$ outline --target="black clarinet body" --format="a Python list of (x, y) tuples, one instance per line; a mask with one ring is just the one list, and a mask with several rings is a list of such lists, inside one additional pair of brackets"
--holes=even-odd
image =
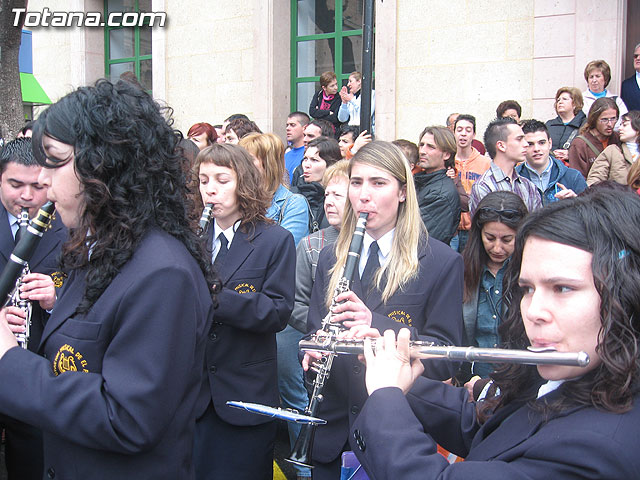
[(4, 307), (11, 300), (11, 293), (14, 288), (23, 270), (27, 265), (45, 231), (50, 227), (54, 212), (56, 206), (51, 202), (47, 202), (41, 208), (36, 216), (31, 222), (19, 239), (11, 254), (5, 267), (0, 274), (0, 298)]
[[(322, 330), (317, 333), (315, 338), (317, 342), (329, 345), (337, 339), (337, 335), (344, 329), (341, 323), (335, 323), (331, 321), (333, 307), (337, 305), (336, 297), (346, 291), (350, 290), (353, 281), (353, 277), (358, 268), (365, 230), (367, 221), (368, 213), (360, 213), (349, 248), (347, 259), (340, 279), (334, 293), (332, 303), (328, 313), (322, 323)], [(316, 375), (314, 380), (313, 389), (309, 404), (305, 410), (305, 415), (316, 417), (320, 405), (323, 399), (323, 390), (330, 373), (336, 353), (331, 352), (323, 356), (318, 367), (312, 367)], [(313, 468), (311, 456), (315, 431), (317, 427), (316, 423), (303, 424), (295, 444), (290, 455), (286, 460), (292, 463)]]

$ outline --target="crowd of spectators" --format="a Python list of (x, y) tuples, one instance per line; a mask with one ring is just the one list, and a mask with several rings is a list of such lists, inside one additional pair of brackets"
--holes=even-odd
[[(267, 205), (262, 224), (275, 223), (290, 233), (297, 248), (296, 295), (295, 311), (285, 328), (277, 333), (278, 387), (283, 407), (304, 410), (307, 400), (297, 349), (298, 341), (309, 332), (306, 317), (320, 251), (337, 240), (347, 199), (352, 165), (367, 152), (386, 151), (405, 160), (412, 194), (430, 242), (442, 243), (464, 256), (464, 303), (460, 320), (465, 345), (495, 347), (502, 342), (497, 330), (506, 308), (502, 300), (502, 281), (512, 253), (518, 226), (529, 213), (579, 195), (596, 184), (640, 191), (640, 43), (634, 50), (635, 76), (623, 81), (620, 97), (608, 90), (611, 78), (610, 66), (603, 60), (590, 61), (585, 68), (586, 91), (570, 85), (558, 88), (554, 99), (555, 119), (530, 119), (517, 100), (511, 99), (500, 102), (481, 139), (476, 130), (477, 120), (472, 112), (449, 114), (444, 125), (416, 126), (416, 141), (397, 139), (382, 147), (375, 141), (375, 91), (371, 96), (371, 131), (360, 130), (362, 76), (358, 71), (349, 74), (347, 85), (340, 88), (335, 72), (324, 72), (320, 77), (320, 88), (310, 100), (309, 112), (291, 111), (285, 122), (286, 139), (264, 131), (244, 114), (233, 114), (219, 124), (195, 123), (187, 132), (189, 147), (182, 147), (188, 168), (198, 167), (216, 152), (225, 152), (217, 144), (235, 144), (228, 152), (240, 158), (237, 176), (252, 165), (254, 180)], [(492, 364), (465, 365), (451, 380), (476, 393), (475, 382), (491, 374)], [(212, 161), (204, 166), (213, 172), (225, 167)], [(28, 123), (17, 136), (30, 136), (32, 125)], [(308, 469), (299, 467), (298, 478), (311, 477)], [(292, 425), (290, 431), (292, 444), (300, 428)], [(399, 203), (407, 202), (405, 185)]]

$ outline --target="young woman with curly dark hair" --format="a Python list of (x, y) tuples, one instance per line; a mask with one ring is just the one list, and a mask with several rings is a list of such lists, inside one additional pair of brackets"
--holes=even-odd
[(201, 151), (196, 160), (203, 203), (212, 204), (213, 220), (207, 239), (214, 261), (214, 267), (221, 277), (222, 287), (217, 296), (218, 304), (214, 324), (208, 336), (206, 356), (206, 375), (203, 386), (207, 396), (208, 406), (203, 417), (199, 418), (196, 427), (194, 461), (197, 479), (272, 479), (273, 452), (277, 425), (271, 418), (250, 414), (226, 405), (227, 401), (238, 400), (278, 407), (279, 403), (276, 354), (276, 333), (285, 328), (293, 308), (295, 284), (295, 248), (292, 234), (264, 216), (272, 200), (264, 186), (262, 174), (256, 165), (257, 161), (242, 147), (231, 144), (216, 144)]
[[(419, 376), (423, 367), (419, 360), (409, 363), (409, 336), (406, 330), (399, 333), (397, 346), (393, 332), (385, 332), (384, 348), (375, 355), (366, 346), (368, 399), (352, 429), (352, 445), (365, 468), (374, 478), (493, 479), (610, 479), (637, 478), (640, 466), (637, 450), (637, 433), (640, 426), (640, 350), (640, 199), (635, 193), (601, 189), (580, 197), (557, 202), (530, 214), (521, 225), (505, 282), (511, 303), (501, 334), (507, 348), (522, 349), (528, 347), (553, 348), (560, 352), (587, 352), (591, 360), (587, 366), (506, 364), (491, 375), (499, 392), (477, 403), (468, 401), (468, 392)], [(435, 442), (466, 459), (452, 465), (436, 452)]]
[(58, 214), (71, 233), (62, 250), (62, 268), (68, 274), (43, 333), (39, 351), (44, 358), (16, 347), (12, 331), (22, 330), (22, 311), (12, 306), (0, 311), (0, 378), (5, 387), (0, 394), (0, 411), (43, 430), (45, 473), (51, 478), (192, 478), (193, 470), (191, 459), (196, 416), (204, 409), (199, 399), (206, 333), (213, 317), (212, 278), (204, 247), (188, 220), (186, 178), (177, 147), (181, 137), (148, 94), (124, 80), (115, 84), (102, 80), (94, 86), (78, 88), (42, 113), (35, 126), (33, 140), (36, 158), (43, 168), (38, 181), (48, 188), (47, 197), (56, 204)]

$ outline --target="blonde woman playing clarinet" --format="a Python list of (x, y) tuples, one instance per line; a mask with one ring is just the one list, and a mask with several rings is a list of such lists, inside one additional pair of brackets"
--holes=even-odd
[[(358, 214), (368, 212), (368, 218), (358, 271), (351, 290), (338, 296), (337, 302), (345, 302), (335, 308), (333, 320), (341, 323), (347, 328), (369, 326), (380, 330), (410, 328), (412, 338), (444, 344), (460, 344), (462, 335), (462, 289), (463, 269), (461, 257), (446, 245), (429, 237), (421, 220), (412, 177), (408, 162), (400, 150), (390, 143), (375, 141), (362, 148), (352, 159), (349, 172), (350, 182), (343, 223), (337, 243), (321, 252), (309, 308), (308, 333), (317, 332), (326, 314), (344, 265)], [(335, 358), (330, 377), (325, 388), (318, 416), (327, 420), (328, 424), (317, 427), (312, 454), (315, 480), (339, 478), (340, 456), (343, 450), (348, 450), (348, 431), (366, 399), (363, 365), (355, 358)], [(432, 360), (426, 366), (425, 376), (443, 380), (452, 376), (453, 365)], [(312, 358), (307, 354), (302, 365), (307, 369)]]

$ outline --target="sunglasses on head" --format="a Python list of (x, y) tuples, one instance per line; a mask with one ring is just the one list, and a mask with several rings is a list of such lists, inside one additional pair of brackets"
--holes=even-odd
[(506, 220), (515, 220), (522, 217), (522, 213), (516, 210), (508, 209), (503, 209), (499, 210), (494, 208), (488, 207), (483, 207), (478, 210), (476, 214), (480, 216), (480, 220), (483, 217), (493, 217), (496, 215)]

